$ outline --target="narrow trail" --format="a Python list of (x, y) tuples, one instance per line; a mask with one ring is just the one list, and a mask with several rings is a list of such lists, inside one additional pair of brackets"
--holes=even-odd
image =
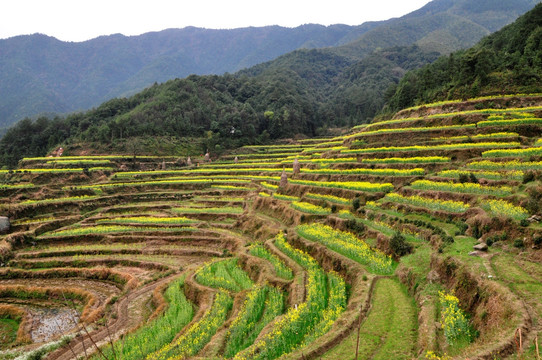
[[(90, 332), (93, 341), (99, 345), (109, 341), (109, 333), (114, 340), (122, 333), (128, 331), (138, 324), (143, 320), (143, 312), (132, 310), (144, 305), (142, 304), (151, 296), (155, 288), (170, 281), (178, 275), (172, 275), (155, 282), (146, 285), (131, 292), (126, 296), (119, 300), (115, 305), (115, 310), (117, 317), (114, 322), (109, 324), (109, 329), (106, 327)], [(88, 354), (95, 352), (96, 350), (89, 336), (85, 334), (84, 336), (72, 340), (70, 346), (65, 346), (50, 354), (46, 359), (51, 360), (71, 360), (79, 357), (85, 355), (85, 348)], [(78, 356), (75, 358), (73, 352)]]

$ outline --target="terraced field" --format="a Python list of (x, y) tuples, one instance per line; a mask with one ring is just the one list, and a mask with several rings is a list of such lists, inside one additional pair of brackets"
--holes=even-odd
[(542, 151), (542, 97), (531, 95), (445, 103), (403, 110), (392, 119), (354, 128), (343, 136), (243, 147), (218, 159), (192, 158), (189, 162), (175, 157), (138, 157), (118, 155), (23, 159), (17, 171), (0, 170), (0, 214), (9, 218), (10, 228), (0, 236), (0, 359), (220, 359), (520, 359), (537, 359), (537, 338), (542, 332), (542, 223)]

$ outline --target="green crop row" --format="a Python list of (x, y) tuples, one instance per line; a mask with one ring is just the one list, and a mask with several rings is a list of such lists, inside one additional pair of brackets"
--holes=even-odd
[(372, 135), (377, 135), (393, 133), (414, 132), (444, 131), (450, 130), (474, 128), (477, 126), (474, 124), (468, 124), (464, 125), (452, 125), (444, 126), (422, 127), (398, 128), (388, 128), (369, 131), (361, 132), (355, 134), (354, 133), (355, 137), (360, 137)]
[(391, 258), (380, 251), (371, 249), (369, 245), (355, 236), (351, 233), (337, 230), (327, 225), (315, 224), (300, 225), (295, 229), (299, 235), (312, 241), (318, 242), (333, 250), (366, 266), (374, 272), (381, 274), (390, 274), (393, 270), (393, 263)]
[(529, 215), (528, 211), (523, 208), (519, 206), (516, 206), (504, 200), (485, 200), (480, 204), (485, 210), (492, 213), (496, 215), (504, 216), (515, 220), (519, 220), (526, 219)]
[(286, 314), (274, 323), (272, 329), (257, 342), (235, 356), (234, 360), (259, 359), (272, 360), (290, 352), (301, 345), (310, 342), (314, 336), (325, 334), (333, 324), (336, 319), (344, 310), (346, 306), (346, 287), (343, 279), (333, 273), (326, 273), (311, 256), (300, 250), (294, 248), (285, 240), (283, 235), (279, 234), (275, 239), (275, 244), (280, 250), (307, 270), (306, 295), (305, 301), (294, 308), (290, 308)]
[(521, 118), (519, 119), (494, 120), (481, 121), (477, 123), (477, 127), (502, 126), (506, 126), (529, 125), (542, 125), (542, 118)]
[(248, 276), (245, 271), (238, 267), (236, 258), (232, 258), (226, 260), (214, 261), (203, 266), (196, 271), (196, 280), (203, 285), (219, 289), (223, 289), (237, 292), (242, 290), (251, 288), (253, 286), (253, 282)]
[(493, 180), (500, 180), (504, 179), (517, 180), (523, 180), (524, 172), (520, 170), (506, 171), (492, 171), (484, 170), (478, 171), (456, 170), (445, 170), (438, 173), (437, 176), (448, 178), (458, 179), (462, 176), (469, 176), (473, 173), (476, 177), (483, 178)]
[(449, 162), (452, 160), (448, 157), (436, 156), (428, 156), (424, 157), (418, 156), (420, 157), (400, 157), (378, 158), (373, 158), (361, 159), (361, 163), (376, 164), (392, 164), (399, 163), (397, 164), (418, 163), (434, 163)]
[(305, 198), (306, 197), (310, 199), (327, 201), (343, 205), (349, 205), (351, 201), (348, 199), (331, 195), (327, 195), (309, 192), (305, 194)]
[(412, 182), (411, 187), (418, 190), (430, 190), (463, 193), (482, 194), (486, 195), (505, 196), (509, 195), (513, 193), (513, 188), (506, 186), (484, 186), (477, 183), (465, 182), (467, 183), (438, 182), (427, 180), (419, 180)]
[(119, 217), (107, 219), (101, 219), (97, 220), (97, 223), (108, 223), (141, 224), (169, 224), (173, 225), (184, 224), (189, 224), (197, 222), (197, 220), (192, 219), (184, 217), (167, 217), (145, 216), (132, 216), (128, 217)]
[(355, 169), (301, 169), (301, 173), (308, 173), (334, 175), (359, 175), (382, 176), (420, 176), (425, 174), (425, 170), (423, 168), (407, 169), (393, 169), (387, 168), (379, 169), (357, 168)]
[(514, 132), (496, 132), (498, 133), (481, 134), (464, 136), (444, 137), (440, 137), (434, 138), (434, 140), (453, 141), (467, 141), (483, 139), (507, 138), (514, 137), (519, 137), (519, 134)]
[[(22, 168), (24, 169), (12, 170), (0, 170), (0, 174), (13, 173), (30, 173), (34, 174), (49, 173), (70, 173), (83, 172), (86, 170), (82, 168), (36, 168), (30, 169)], [(91, 172), (96, 171), (113, 171), (114, 169), (110, 167), (92, 167), (92, 168), (85, 169)]]
[(517, 112), (530, 112), (540, 110), (542, 109), (542, 106), (534, 106), (530, 107), (518, 108), (496, 109), (489, 109), (471, 110), (461, 111), (450, 113), (427, 115), (429, 116), (421, 117), (405, 118), (399, 119), (389, 120), (373, 123), (368, 125), (367, 128), (378, 126), (379, 127), (383, 125), (406, 123), (422, 120), (426, 120), (451, 117), (463, 115), (486, 114), (502, 114), (516, 111)]
[(77, 202), (82, 201), (93, 200), (98, 198), (98, 196), (74, 196), (70, 197), (67, 197), (55, 198), (36, 200), (26, 200), (19, 203), (19, 204), (24, 205), (46, 204), (52, 203), (69, 202)]
[(533, 148), (511, 149), (498, 149), (486, 151), (482, 152), (482, 157), (519, 157), (538, 156), (542, 156), (542, 147), (531, 147)]
[(191, 326), (180, 336), (174, 341), (165, 345), (159, 350), (146, 356), (146, 360), (184, 359), (193, 357), (196, 354), (209, 342), (218, 329), (225, 321), (229, 312), (233, 305), (233, 299), (224, 291), (219, 291), (215, 296), (212, 306), (203, 316), (200, 320)]
[(323, 187), (336, 188), (359, 191), (370, 192), (386, 192), (394, 190), (393, 184), (389, 183), (381, 183), (359, 182), (336, 182), (314, 181), (305, 180), (291, 179), (288, 183), (294, 184), (311, 186), (318, 187)]
[(409, 205), (425, 208), (430, 210), (443, 211), (457, 213), (465, 212), (471, 205), (458, 201), (448, 200), (442, 200), (431, 198), (424, 197), (416, 195), (412, 196), (403, 196), (399, 194), (395, 193), (389, 193), (384, 197), (384, 201)]
[(518, 160), (515, 160), (503, 162), (496, 162), (488, 160), (484, 160), (480, 161), (473, 161), (466, 166), (473, 169), (492, 170), (520, 170), (524, 171), (533, 170), (542, 170), (542, 161), (536, 162), (522, 162)]
[(166, 227), (149, 227), (131, 226), (109, 225), (100, 225), (96, 226), (79, 227), (54, 231), (43, 234), (38, 237), (39, 238), (70, 236), (90, 235), (99, 234), (107, 234), (129, 232), (165, 232), (192, 231), (196, 230), (196, 228), (190, 227), (174, 227), (170, 228)]
[(291, 201), (299, 201), (299, 197), (286, 195), (284, 194), (275, 193), (274, 192), (273, 197), (280, 200)]
[(17, 189), (33, 188), (35, 185), (31, 183), (21, 183), (19, 184), (0, 184), (0, 190)]
[(249, 293), (248, 293), (244, 303), (239, 313), (230, 326), (227, 333), (227, 339), (225, 344), (224, 355), (226, 358), (230, 358), (253, 343), (263, 328), (276, 317), (283, 313), (284, 303), (283, 294), (277, 289), (268, 285), (263, 286), (259, 285)]
[(372, 153), (385, 152), (408, 151), (417, 151), (440, 150), (455, 150), (479, 148), (503, 148), (520, 147), (520, 142), (481, 142), (479, 143), (468, 143), (450, 144), (430, 145), (432, 146), (417, 145), (398, 147), (386, 147), (370, 148), (356, 149), (344, 150), (340, 153), (349, 154), (355, 154)]
[[(107, 359), (111, 359), (136, 360), (143, 359), (149, 354), (159, 350), (163, 346), (170, 343), (181, 330), (191, 321), (194, 312), (192, 304), (188, 301), (184, 295), (183, 289), (184, 279), (179, 279), (171, 283), (165, 292), (164, 297), (168, 303), (168, 307), (163, 314), (152, 321), (144, 325), (135, 331), (124, 336), (122, 340), (115, 343), (113, 349), (110, 345), (102, 348), (102, 352)], [(102, 359), (102, 356), (96, 355), (91, 359), (95, 360)]]
[(289, 280), (293, 278), (293, 274), (291, 269), (285, 265), (281, 259), (275, 255), (269, 252), (266, 248), (261, 245), (254, 245), (250, 247), (249, 252), (250, 254), (261, 258), (269, 261), (273, 266), (278, 276), (283, 278)]
[(294, 201), (289, 205), (293, 208), (299, 211), (311, 214), (318, 215), (328, 215), (332, 212), (329, 209), (321, 207), (322, 206), (315, 205), (311, 203), (298, 201)]
[(242, 207), (222, 206), (220, 207), (178, 207), (171, 209), (174, 211), (179, 213), (188, 214), (240, 214), (244, 211)]

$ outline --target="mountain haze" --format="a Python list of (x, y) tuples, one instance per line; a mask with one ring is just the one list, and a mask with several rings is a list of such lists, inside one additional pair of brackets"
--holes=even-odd
[(237, 71), (275, 58), (296, 49), (324, 48), (344, 58), (344, 62), (353, 63), (376, 51), (394, 46), (409, 46), (415, 44), (423, 51), (443, 54), (472, 45), (482, 37), (513, 21), (518, 16), (531, 8), (539, 0), (510, 0), (505, 2), (462, 0), (435, 0), (422, 8), (402, 17), (380, 22), (368, 22), (358, 26), (335, 25), (327, 27), (313, 24), (290, 28), (275, 26), (246, 28), (229, 30), (214, 30), (189, 27), (182, 29), (172, 29), (135, 36), (110, 35), (79, 43), (63, 42), (48, 36), (37, 34), (0, 40), (0, 125), (1, 129), (22, 118), (45, 113), (64, 113), (91, 108), (113, 97), (128, 96), (154, 83), (195, 74), (218, 74)]

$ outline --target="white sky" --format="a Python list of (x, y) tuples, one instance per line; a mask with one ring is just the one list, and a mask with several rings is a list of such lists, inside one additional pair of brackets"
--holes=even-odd
[(314, 23), (325, 25), (338, 24), (359, 25), (366, 21), (384, 20), (404, 15), (425, 5), (431, 0), (268, 0), (126, 0), (1, 0), (0, 5), (0, 38), (37, 33), (43, 33), (65, 41), (84, 41), (98, 36), (119, 33), (126, 35), (138, 35), (145, 32), (190, 26), (218, 29), (272, 25), (295, 27), (303, 24)]

